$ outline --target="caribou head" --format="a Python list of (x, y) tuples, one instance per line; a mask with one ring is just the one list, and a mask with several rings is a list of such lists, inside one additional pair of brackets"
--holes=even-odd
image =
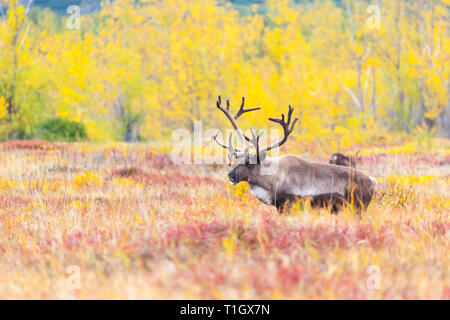
[[(226, 107), (222, 106), (221, 96), (219, 96), (216, 104), (217, 108), (223, 112), (230, 121), (242, 145), (244, 146), (242, 150), (235, 148), (232, 143), (233, 139), (232, 133), (229, 136), (229, 143), (226, 145), (218, 140), (217, 133), (213, 138), (218, 144), (229, 151), (228, 156), (230, 165), (235, 158), (238, 164), (228, 173), (228, 178), (232, 184), (236, 184), (242, 181), (249, 181), (252, 177), (261, 175), (262, 164), (266, 158), (267, 152), (280, 146), (286, 142), (293, 130), (298, 118), (291, 121), (293, 109), (290, 105), (286, 121), (283, 113), (280, 119), (274, 118), (269, 118), (270, 121), (280, 124), (283, 128), (284, 134), (283, 138), (279, 141), (260, 149), (259, 142), (262, 133), (256, 134), (253, 128), (250, 128), (251, 138), (242, 132), (237, 124), (237, 120), (242, 114), (260, 109), (260, 107), (244, 109), (245, 99), (243, 96), (239, 111), (233, 116), (230, 112), (230, 104), (228, 99), (226, 103)], [(254, 152), (252, 153), (249, 151), (253, 146)]]
[[(260, 109), (259, 107), (244, 109), (245, 100), (243, 97), (240, 108), (234, 116), (230, 113), (230, 102), (226, 100), (226, 106), (222, 105), (220, 95), (215, 106), (223, 112), (230, 122), (242, 146), (239, 150), (233, 146), (233, 135), (229, 134), (228, 145), (218, 139), (218, 133), (213, 137), (217, 144), (228, 150), (228, 157), (230, 165), (235, 159), (237, 163), (233, 169), (228, 172), (228, 178), (233, 185), (243, 181), (247, 182), (253, 195), (266, 204), (276, 206), (280, 213), (296, 199), (309, 199), (313, 207), (327, 207), (336, 213), (342, 208), (344, 204), (349, 204), (358, 210), (366, 208), (371, 201), (376, 183), (374, 179), (367, 176), (361, 171), (352, 168), (308, 161), (293, 155), (284, 155), (277, 157), (269, 157), (268, 152), (281, 146), (287, 141), (299, 118), (291, 119), (294, 109), (289, 105), (287, 116), (282, 113), (281, 118), (269, 118), (268, 120), (281, 125), (283, 132), (283, 138), (274, 143), (262, 148), (259, 145), (261, 134), (256, 134), (254, 128), (249, 129), (251, 136), (246, 134), (239, 128), (237, 121), (242, 114)], [(264, 170), (269, 168), (273, 170)], [(250, 152), (253, 147), (254, 151)]]

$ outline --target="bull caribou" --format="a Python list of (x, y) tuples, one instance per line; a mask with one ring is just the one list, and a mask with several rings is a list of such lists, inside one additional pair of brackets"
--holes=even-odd
[[(292, 202), (297, 199), (310, 199), (312, 207), (328, 207), (332, 213), (338, 213), (345, 204), (354, 207), (359, 216), (362, 209), (367, 208), (373, 196), (376, 181), (362, 172), (353, 168), (305, 160), (295, 155), (284, 155), (276, 157), (267, 156), (268, 151), (278, 148), (287, 141), (299, 118), (292, 119), (293, 109), (290, 104), (287, 115), (282, 114), (280, 118), (271, 118), (267, 120), (281, 125), (284, 134), (281, 140), (262, 148), (258, 145), (262, 133), (256, 134), (253, 128), (250, 129), (251, 136), (247, 135), (239, 128), (237, 121), (240, 116), (246, 113), (259, 110), (259, 107), (246, 109), (244, 107), (245, 100), (243, 96), (240, 108), (234, 116), (230, 113), (230, 101), (226, 100), (226, 107), (222, 105), (221, 97), (219, 96), (216, 105), (219, 110), (223, 112), (230, 122), (243, 147), (239, 150), (233, 146), (233, 134), (229, 134), (228, 145), (218, 139), (218, 132), (213, 138), (217, 144), (228, 150), (228, 158), (231, 164), (234, 158), (238, 163), (228, 173), (228, 180), (234, 185), (244, 181), (248, 183), (251, 193), (265, 204), (275, 206), (280, 214), (287, 209)], [(253, 152), (249, 152), (251, 148), (255, 148)]]

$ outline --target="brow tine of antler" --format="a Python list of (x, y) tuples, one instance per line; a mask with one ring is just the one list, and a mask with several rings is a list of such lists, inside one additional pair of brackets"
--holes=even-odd
[(234, 156), (236, 159), (238, 156), (238, 152), (240, 152), (239, 150), (234, 148), (232, 140), (232, 133), (230, 133), (229, 138), (228, 156), (229, 164), (231, 165)]
[(232, 140), (232, 133), (230, 133), (229, 138), (229, 148), (230, 154), (234, 155), (232, 156), (237, 156), (237, 151), (238, 153), (237, 149), (234, 148)]
[[(226, 145), (220, 141), (219, 140), (217, 137), (219, 133), (218, 131), (213, 137), (214, 141), (220, 146), (226, 149), (230, 150), (230, 146)], [(236, 152), (240, 152), (240, 150), (239, 149), (235, 149), (233, 148)], [(231, 137), (231, 134), (230, 135)]]
[(255, 148), (256, 153), (257, 157), (257, 162), (259, 165), (260, 161), (260, 155), (259, 144), (259, 140), (262, 134), (263, 133), (259, 133), (257, 136), (253, 128), (251, 127), (250, 129), (252, 136), (250, 143), (252, 143)]
[(252, 137), (249, 142), (251, 142), (256, 147), (255, 143), (257, 143), (258, 142), (260, 137), (262, 134), (263, 133), (259, 133), (257, 136), (253, 128), (251, 126), (250, 130), (252, 135)]
[(230, 148), (229, 147), (218, 140), (217, 135), (218, 137), (219, 132), (217, 133), (213, 136), (214, 141), (220, 146), (226, 149)]
[(233, 157), (231, 153), (228, 153), (227, 157), (228, 159), (229, 165), (231, 165), (233, 160)]

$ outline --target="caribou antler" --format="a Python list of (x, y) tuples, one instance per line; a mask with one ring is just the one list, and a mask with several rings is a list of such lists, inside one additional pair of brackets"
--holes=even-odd
[(294, 108), (290, 105), (289, 104), (289, 109), (287, 117), (287, 121), (285, 121), (285, 115), (283, 114), (281, 115), (281, 119), (273, 118), (269, 118), (270, 121), (280, 124), (283, 128), (284, 133), (284, 137), (279, 141), (271, 145), (264, 148), (261, 152), (266, 152), (280, 146), (286, 142), (289, 136), (292, 132), (296, 123), (298, 120), (298, 118), (295, 118), (293, 122), (291, 124), (291, 119)]
[[(224, 143), (220, 142), (218, 138), (216, 137), (218, 136), (220, 132), (217, 132), (213, 137), (213, 138), (218, 145), (226, 149), (230, 150), (230, 149), (232, 146), (232, 144), (226, 145)], [(240, 150), (233, 147), (234, 154), (235, 153), (241, 153), (241, 151)], [(232, 139), (232, 135), (230, 132), (229, 140)]]
[(219, 95), (216, 105), (218, 109), (224, 113), (231, 123), (239, 139), (244, 146), (243, 150), (235, 149), (232, 144), (232, 134), (230, 134), (229, 141), (229, 145), (226, 145), (217, 139), (218, 133), (212, 137), (217, 144), (229, 150), (229, 158), (237, 157), (241, 154), (246, 154), (252, 144), (256, 150), (257, 162), (259, 165), (260, 161), (260, 153), (266, 152), (278, 147), (285, 143), (292, 132), (298, 119), (296, 117), (292, 122), (292, 114), (294, 109), (290, 104), (286, 121), (283, 113), (280, 119), (276, 118), (269, 118), (270, 121), (280, 124), (283, 128), (284, 136), (281, 140), (271, 145), (266, 147), (260, 151), (259, 146), (259, 140), (262, 134), (256, 135), (254, 129), (250, 128), (252, 136), (251, 139), (242, 132), (237, 124), (237, 120), (242, 114), (261, 109), (260, 107), (256, 107), (247, 109), (244, 108), (245, 98), (242, 96), (242, 102), (239, 111), (233, 116), (230, 112), (230, 104), (228, 99), (226, 102), (226, 107), (222, 106), (221, 96)]
[(252, 138), (248, 141), (255, 147), (257, 160), (257, 164), (260, 164), (260, 157), (259, 144), (259, 140), (262, 134), (262, 132), (257, 135), (255, 133), (253, 128), (251, 126), (250, 130), (252, 135)]
[(218, 109), (222, 111), (224, 113), (231, 123), (233, 127), (236, 132), (239, 139), (244, 146), (245, 151), (246, 149), (247, 151), (249, 147), (247, 142), (250, 142), (250, 138), (248, 137), (242, 132), (237, 124), (237, 120), (242, 114), (253, 111), (261, 109), (260, 107), (256, 107), (247, 109), (244, 108), (245, 100), (243, 96), (239, 111), (233, 116), (231, 115), (230, 110), (230, 103), (228, 99), (226, 102), (226, 107), (225, 109), (222, 105), (221, 97), (219, 94), (218, 99), (216, 105)]
[(232, 133), (230, 133), (229, 138), (229, 145), (226, 145), (218, 140), (217, 136), (218, 136), (220, 132), (217, 132), (213, 137), (213, 138), (219, 146), (220, 146), (228, 150), (228, 156), (229, 164), (231, 165), (233, 157), (237, 158), (238, 156), (241, 152), (239, 149), (234, 148), (233, 144), (232, 143)]
[[(242, 100), (241, 105), (239, 110), (234, 117), (236, 120), (243, 114), (247, 112), (249, 112), (258, 110), (262, 109), (260, 107), (256, 107), (247, 109), (244, 109), (245, 97), (242, 97)], [(229, 103), (227, 99), (227, 106), (228, 104)], [(220, 95), (219, 98), (220, 100)]]

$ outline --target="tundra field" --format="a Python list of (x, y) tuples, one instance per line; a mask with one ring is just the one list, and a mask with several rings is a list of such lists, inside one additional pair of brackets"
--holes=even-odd
[[(244, 182), (232, 187), (226, 179), (227, 166), (178, 165), (172, 162), (168, 151), (142, 144), (58, 144), (39, 142), (5, 142), (0, 149), (0, 299), (103, 299), (107, 298), (174, 299), (450, 299), (449, 237), (450, 217), (450, 152), (448, 140), (435, 143), (440, 148), (422, 149), (411, 143), (383, 149), (362, 147), (358, 168), (379, 180), (376, 194), (367, 211), (359, 219), (348, 209), (335, 216), (324, 210), (311, 210), (307, 203), (298, 203), (287, 213), (279, 215), (274, 207), (265, 206), (250, 194)], [(329, 155), (304, 154), (289, 150), (305, 158), (326, 162)]]

